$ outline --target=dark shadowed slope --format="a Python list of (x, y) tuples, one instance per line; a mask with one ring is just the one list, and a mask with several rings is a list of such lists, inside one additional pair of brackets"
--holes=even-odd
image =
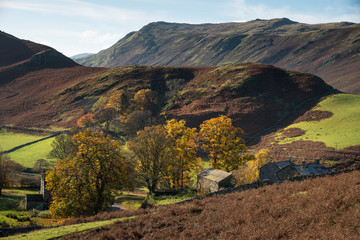
[(32, 126), (45, 126), (53, 123), (52, 117), (58, 114), (58, 109), (52, 107), (48, 104), (52, 95), (65, 88), (94, 73), (104, 71), (100, 68), (91, 68), (80, 66), (76, 63), (55, 50), (49, 47), (29, 41), (19, 39), (0, 31), (0, 124), (8, 124)]
[(152, 23), (145, 26), (139, 31), (130, 33), (111, 47), (92, 56), (77, 60), (78, 63), (88, 66), (98, 66), (113, 67), (137, 64), (144, 65), (185, 66), (219, 66), (237, 62), (256, 62), (274, 65), (283, 68), (312, 73), (318, 75), (334, 87), (342, 91), (354, 93), (360, 93), (360, 82), (358, 78), (360, 74), (360, 24), (346, 23), (347, 22), (310, 25), (294, 22), (288, 19), (275, 19), (271, 20), (258, 20), (242, 23), (203, 24), (197, 25), (160, 22)]

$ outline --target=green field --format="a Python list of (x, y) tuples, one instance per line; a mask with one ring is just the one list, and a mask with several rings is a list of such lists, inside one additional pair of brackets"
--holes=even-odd
[(39, 142), (22, 148), (8, 154), (11, 160), (20, 163), (26, 167), (29, 168), (33, 167), (34, 163), (39, 159), (43, 159), (50, 160), (47, 156), (51, 149), (52, 149), (51, 144), (53, 141), (55, 137), (53, 137)]
[(45, 136), (32, 135), (20, 133), (5, 132), (1, 132), (3, 133), (0, 133), (0, 149), (2, 149), (4, 151), (9, 150), (17, 146), (28, 143), (29, 142), (35, 141), (45, 137)]
[(342, 94), (338, 94), (327, 98), (319, 103), (313, 110), (329, 111), (333, 113), (333, 116), (319, 121), (314, 121), (300, 122), (289, 126), (285, 129), (294, 128), (299, 128), (305, 131), (303, 135), (291, 138), (286, 138), (277, 142), (280, 144), (285, 144), (300, 140), (307, 140), (321, 142), (325, 143), (326, 146), (341, 149), (351, 146), (360, 145), (360, 95)]

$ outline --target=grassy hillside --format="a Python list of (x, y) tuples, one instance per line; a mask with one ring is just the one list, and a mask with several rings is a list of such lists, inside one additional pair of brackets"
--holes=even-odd
[[(12, 152), (7, 154), (10, 158), (10, 159), (23, 165), (28, 168), (32, 168), (35, 162), (39, 159), (43, 159), (50, 160), (47, 156), (51, 149), (52, 149), (51, 144), (55, 137), (54, 137), (23, 147)], [(22, 133), (6, 132), (2, 132), (0, 135), (0, 148), (2, 151), (6, 151), (18, 146), (36, 141), (46, 137), (45, 135), (34, 135)]]
[(34, 141), (38, 140), (44, 137), (45, 136), (40, 136), (27, 134), (21, 133), (5, 132), (1, 132), (3, 133), (0, 133), (0, 149), (3, 151), (9, 150), (17, 146), (28, 143)]
[(80, 234), (73, 234), (65, 239), (149, 239), (260, 239), (358, 239), (360, 232), (358, 219), (360, 209), (359, 186), (360, 171), (355, 171), (350, 173), (307, 180), (300, 182), (290, 182), (263, 187), (246, 191), (233, 193), (206, 198), (181, 205), (175, 205), (156, 208), (146, 214), (124, 222), (118, 222), (107, 227), (93, 230)]
[[(52, 149), (51, 144), (53, 141), (55, 137), (54, 137), (26, 146), (8, 154), (11, 160), (20, 163), (26, 167), (28, 168), (32, 168), (35, 162), (39, 159), (43, 159), (50, 160), (47, 156), (51, 149)], [(13, 136), (13, 139), (24, 139), (20, 137), (22, 135), (21, 133), (18, 137), (18, 134), (10, 134), (10, 136)], [(21, 145), (19, 141), (16, 146)], [(36, 135), (32, 137), (38, 139)], [(13, 142), (13, 146), (17, 143)], [(28, 138), (31, 138), (31, 135), (29, 135)], [(2, 137), (0, 134), (0, 139), (2, 139)]]
[[(300, 140), (305, 140), (321, 142), (325, 143), (326, 146), (335, 148), (340, 150), (349, 146), (360, 145), (360, 95), (338, 94), (327, 98), (319, 103), (313, 110), (323, 111), (327, 111), (331, 113), (330, 117), (315, 121), (311, 119), (292, 124), (284, 130), (296, 128), (303, 130), (305, 133), (299, 136), (282, 138), (277, 144), (282, 144), (289, 143)], [(277, 136), (281, 138), (281, 133)]]
[(138, 31), (130, 33), (111, 47), (96, 54), (82, 59), (78, 59), (77, 62), (86, 66), (98, 66), (113, 67), (131, 65), (191, 66), (219, 66), (239, 62), (256, 62), (269, 64), (288, 69), (316, 74), (324, 79), (327, 83), (340, 90), (351, 93), (360, 93), (360, 85), (358, 79), (360, 72), (360, 57), (359, 53), (360, 41), (360, 24), (347, 23), (309, 24), (298, 23), (285, 18), (280, 19), (258, 20), (241, 23), (199, 24), (194, 25), (186, 24), (160, 22), (150, 23)]

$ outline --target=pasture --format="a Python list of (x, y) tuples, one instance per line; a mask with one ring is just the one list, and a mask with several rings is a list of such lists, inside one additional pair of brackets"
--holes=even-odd
[(17, 146), (28, 143), (34, 141), (38, 140), (45, 137), (46, 136), (33, 135), (21, 133), (6, 132), (6, 131), (0, 133), (0, 148), (4, 151), (10, 150), (11, 149)]
[[(334, 114), (330, 117), (317, 121), (304, 121), (289, 125), (286, 129), (297, 128), (302, 129), (305, 133), (299, 136), (282, 139), (277, 144), (285, 144), (301, 140), (308, 141), (323, 142), (327, 146), (340, 150), (344, 148), (360, 144), (360, 95), (344, 94), (336, 94), (325, 99), (318, 104), (313, 110), (328, 111)], [(275, 137), (280, 137), (280, 133)]]

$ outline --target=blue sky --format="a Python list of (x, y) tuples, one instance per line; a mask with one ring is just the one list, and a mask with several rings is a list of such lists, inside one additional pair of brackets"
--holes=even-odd
[(68, 56), (86, 52), (95, 53), (112, 45), (128, 33), (132, 31), (136, 31), (148, 23), (156, 21), (162, 21), (188, 23), (203, 23), (242, 22), (257, 19), (255, 18), (266, 19), (286, 17), (292, 20), (305, 23), (319, 23), (345, 21), (360, 23), (360, 0), (225, 0), (221, 1), (211, 0), (105, 0), (98, 1), (91, 0), (0, 0), (0, 30), (4, 31), (17, 37), (48, 45)]

